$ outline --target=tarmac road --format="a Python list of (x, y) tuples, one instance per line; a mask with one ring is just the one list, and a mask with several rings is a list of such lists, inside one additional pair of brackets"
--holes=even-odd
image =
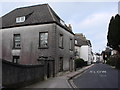
[(83, 73), (73, 79), (73, 82), (77, 88), (118, 88), (118, 86), (120, 86), (119, 80), (120, 78), (117, 77), (120, 76), (120, 71), (119, 71), (116, 69), (115, 69), (108, 65), (104, 64), (95, 64), (95, 65), (87, 70)]

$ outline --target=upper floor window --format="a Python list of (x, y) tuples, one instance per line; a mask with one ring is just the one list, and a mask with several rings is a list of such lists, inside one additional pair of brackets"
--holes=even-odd
[(16, 23), (20, 23), (25, 21), (25, 16), (21, 16), (23, 17), (17, 17), (16, 19)]
[(75, 38), (75, 45), (79, 44), (78, 43), (78, 42)]
[(71, 48), (68, 49), (72, 50), (72, 39), (70, 39), (70, 43), (69, 47)]
[(63, 48), (63, 36), (64, 35), (60, 34), (59, 41), (59, 47), (62, 48)]
[(42, 48), (47, 48), (48, 46), (48, 32), (40, 32), (39, 35), (39, 47)]
[(14, 44), (14, 48), (20, 48), (21, 44), (20, 43), (20, 34), (14, 34), (14, 39), (13, 37)]

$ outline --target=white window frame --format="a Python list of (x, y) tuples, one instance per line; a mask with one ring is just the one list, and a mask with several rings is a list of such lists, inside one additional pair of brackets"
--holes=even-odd
[(23, 17), (17, 17), (16, 19), (16, 23), (20, 23), (25, 21), (25, 16), (21, 16)]
[(20, 50), (21, 46), (21, 39), (20, 34), (14, 34), (14, 39), (13, 37), (14, 43), (14, 48), (18, 48), (17, 49), (19, 48)]
[[(48, 32), (39, 32), (39, 48), (48, 48)], [(41, 35), (43, 34), (43, 37), (44, 35), (47, 35), (47, 38), (42, 38)], [(42, 45), (42, 42), (44, 42), (44, 44)], [(46, 43), (45, 43), (46, 42)], [(45, 45), (46, 44), (46, 45)]]
[(75, 45), (79, 44), (78, 43), (78, 42), (75, 38)]
[(63, 34), (60, 34), (59, 39), (59, 47), (62, 48), (63, 48)]

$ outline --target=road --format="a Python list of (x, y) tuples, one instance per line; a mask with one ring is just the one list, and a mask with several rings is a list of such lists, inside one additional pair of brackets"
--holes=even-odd
[(86, 71), (80, 75), (74, 78), (73, 80), (73, 84), (78, 88), (118, 88), (119, 85), (117, 84), (120, 84), (118, 79), (120, 79), (120, 78), (117, 77), (120, 75), (120, 71), (117, 70), (108, 65), (104, 64), (95, 64), (94, 66), (90, 68)]

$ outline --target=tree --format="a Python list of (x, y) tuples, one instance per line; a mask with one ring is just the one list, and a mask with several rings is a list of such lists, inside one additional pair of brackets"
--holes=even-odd
[(120, 54), (120, 15), (117, 14), (114, 18), (113, 15), (110, 21), (108, 29), (108, 33), (107, 37), (108, 41), (107, 45), (114, 49), (115, 50), (117, 50)]

